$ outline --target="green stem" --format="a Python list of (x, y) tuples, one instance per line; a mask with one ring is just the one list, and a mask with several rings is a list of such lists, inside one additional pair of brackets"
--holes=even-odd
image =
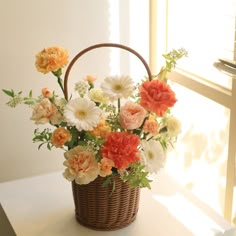
[(120, 97), (118, 100), (118, 114), (120, 111)]
[(64, 92), (63, 83), (62, 85), (62, 80), (58, 75), (57, 80), (57, 81), (64, 95), (65, 95)]

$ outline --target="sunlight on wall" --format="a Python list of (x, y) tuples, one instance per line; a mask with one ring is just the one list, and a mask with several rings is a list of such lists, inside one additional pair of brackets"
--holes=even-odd
[(178, 101), (174, 110), (174, 114), (182, 121), (182, 132), (177, 142), (175, 150), (172, 150), (169, 154), (166, 169), (167, 167), (168, 172), (175, 176), (184, 185), (221, 214), (223, 214), (223, 210), (225, 187), (225, 183), (226, 165), (228, 145), (228, 134), (229, 110), (205, 98), (178, 85), (174, 85), (173, 88), (177, 95)]

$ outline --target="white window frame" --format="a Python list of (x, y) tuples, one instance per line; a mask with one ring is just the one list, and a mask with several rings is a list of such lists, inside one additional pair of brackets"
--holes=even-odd
[[(224, 217), (231, 222), (232, 220), (233, 199), (234, 191), (234, 187), (236, 184), (236, 160), (235, 162), (236, 154), (236, 103), (235, 105), (236, 97), (236, 75), (232, 75), (232, 88), (230, 89), (225, 88), (219, 85), (200, 77), (197, 77), (183, 70), (177, 68), (171, 75), (170, 79), (175, 82), (191, 90), (224, 106), (230, 110), (229, 125), (229, 136), (227, 164), (226, 181), (225, 195), (224, 208)], [(161, 48), (166, 50), (168, 45), (168, 0), (165, 1), (161, 0), (149, 0), (149, 13), (150, 19), (149, 26), (150, 24), (149, 33), (149, 61), (151, 70), (153, 74), (157, 74), (158, 66), (158, 60), (157, 56), (160, 49)], [(159, 23), (163, 24), (164, 21), (165, 27), (164, 32), (166, 40), (163, 42), (158, 43), (158, 36), (160, 32), (156, 29), (160, 28)], [(160, 21), (157, 10), (159, 6), (164, 10), (165, 14), (164, 19), (163, 16)], [(233, 59), (236, 60), (236, 57)]]

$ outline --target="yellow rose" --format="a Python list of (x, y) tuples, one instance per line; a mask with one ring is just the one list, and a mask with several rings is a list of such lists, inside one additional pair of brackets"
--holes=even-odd
[(54, 72), (63, 67), (68, 63), (68, 54), (67, 50), (61, 47), (50, 47), (44, 49), (36, 55), (36, 60), (35, 65), (37, 70), (45, 74), (49, 72)]

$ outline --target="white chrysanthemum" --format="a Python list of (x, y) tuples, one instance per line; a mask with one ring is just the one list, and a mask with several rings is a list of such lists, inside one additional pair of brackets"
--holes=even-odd
[(82, 97), (87, 93), (89, 86), (88, 82), (84, 81), (80, 81), (76, 83), (75, 86), (75, 91), (78, 92), (81, 97)]
[(66, 106), (65, 105), (64, 115), (66, 120), (70, 125), (74, 125), (80, 131), (84, 130), (86, 131), (91, 130), (97, 126), (100, 120), (101, 112), (100, 108), (98, 108), (94, 102), (86, 98), (75, 98), (77, 99), (70, 100)]
[(165, 161), (165, 154), (161, 145), (158, 141), (153, 140), (145, 141), (147, 140), (142, 140), (141, 143), (143, 150), (142, 152), (141, 150), (141, 161), (145, 166), (147, 171), (151, 174), (156, 173), (162, 168), (163, 168)]
[(115, 100), (119, 98), (126, 98), (133, 94), (132, 93), (134, 89), (134, 83), (130, 77), (128, 76), (111, 76), (105, 78), (103, 83), (102, 83), (101, 87), (104, 92), (104, 93), (111, 101)]
[(179, 120), (172, 116), (171, 116), (167, 118), (166, 123), (168, 132), (171, 138), (172, 137), (176, 137), (181, 131), (181, 122)]

